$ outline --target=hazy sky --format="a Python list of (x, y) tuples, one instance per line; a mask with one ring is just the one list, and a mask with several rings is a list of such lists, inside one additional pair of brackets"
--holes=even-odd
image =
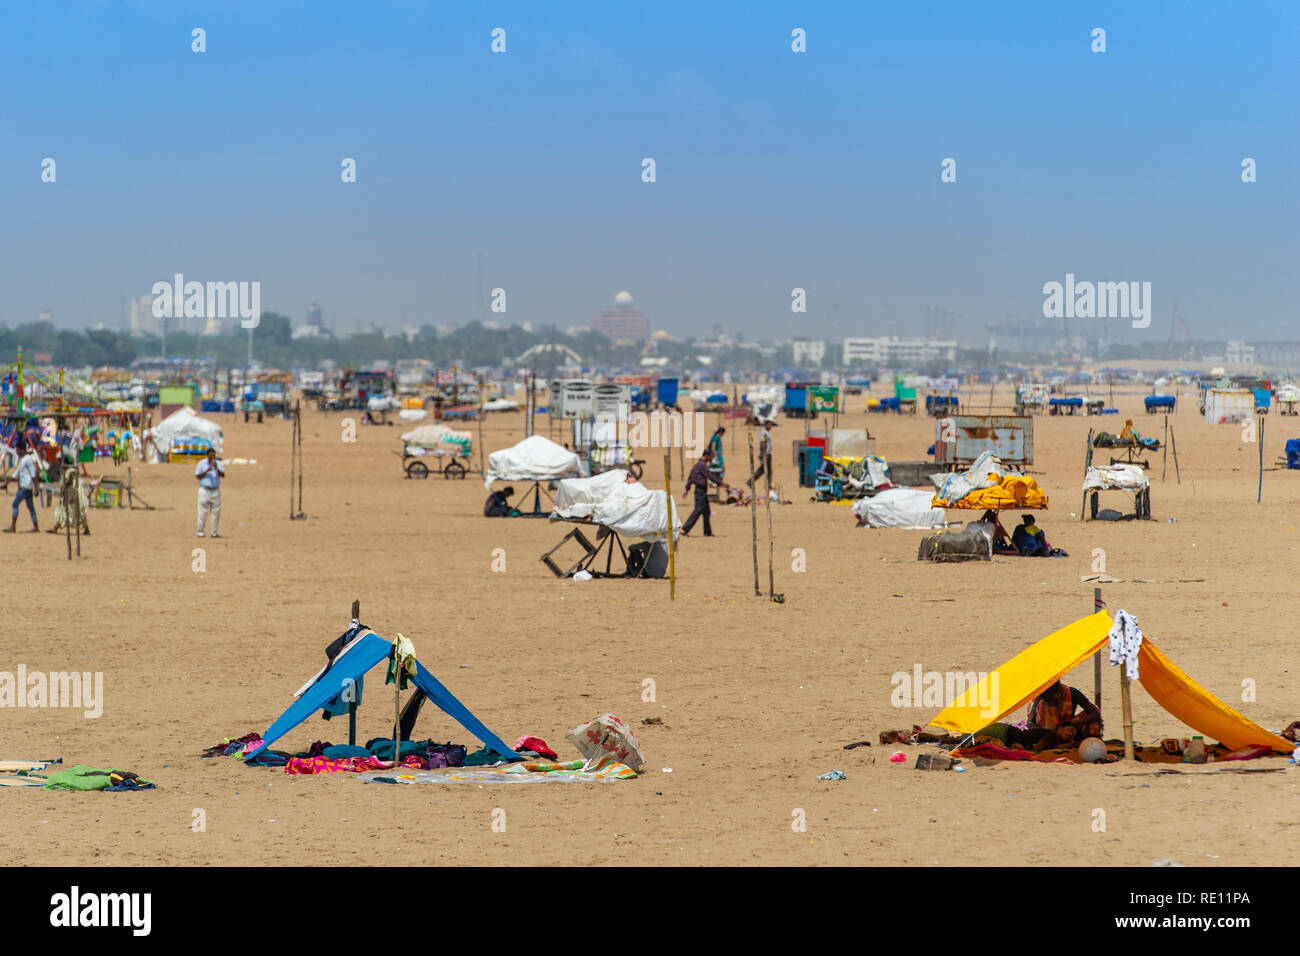
[[(274, 0), (6, 5), (0, 43), (0, 315), (13, 326), (51, 308), (59, 326), (120, 325), (120, 297), (145, 295), (158, 278), (261, 281), (263, 307), (301, 319), (313, 295), (340, 330), (372, 318), (387, 326), (464, 321), (475, 313), (475, 253), (483, 252), (485, 287), (506, 289), (507, 320), (582, 325), (620, 289), (630, 289), (655, 326), (683, 336), (721, 325), (750, 337), (918, 331), (927, 304), (957, 312), (980, 341), (985, 321), (1042, 313), (1042, 285), (1073, 271), (1079, 279), (1151, 281), (1156, 320), (1145, 334), (1111, 325), (1111, 340), (1168, 335), (1175, 300), (1194, 337), (1300, 338), (1296, 324), (1300, 147), (1300, 6), (1294, 3), (936, 4), (836, 3), (281, 3)], [(808, 314), (790, 313), (794, 286), (808, 290)], [(357, 160), (357, 183), (340, 181), (343, 157)], [(207, 53), (191, 53), (192, 28), (205, 28)], [(957, 160), (957, 182), (939, 181), (944, 157)], [(1258, 182), (1241, 182), (1242, 158), (1256, 160)], [(807, 53), (791, 52), (793, 28), (806, 30)], [(490, 51), (494, 27), (506, 29), (506, 53)], [(1093, 28), (1106, 29), (1106, 53), (1091, 52)], [(56, 160), (57, 182), (41, 182), (43, 158)], [(642, 158), (656, 160), (657, 182), (642, 182)]]

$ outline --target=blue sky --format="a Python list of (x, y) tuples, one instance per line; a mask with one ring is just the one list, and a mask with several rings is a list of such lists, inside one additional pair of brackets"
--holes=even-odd
[[(157, 279), (261, 280), (263, 306), (300, 320), (313, 295), (342, 331), (365, 319), (391, 326), (462, 321), (475, 314), (475, 254), (483, 253), (485, 287), (506, 289), (509, 320), (582, 325), (620, 289), (629, 289), (655, 325), (678, 335), (706, 334), (714, 323), (751, 337), (921, 332), (926, 305), (956, 314), (965, 338), (981, 342), (986, 321), (1041, 314), (1043, 283), (1065, 278), (1151, 281), (1156, 318), (1145, 334), (1111, 323), (1111, 340), (1168, 335), (1175, 300), (1194, 337), (1296, 338), (1300, 76), (1295, 67), (1300, 10), (1294, 3), (1067, 4), (701, 3), (606, 4), (226, 2), (87, 2), (0, 11), (0, 318), (13, 326), (51, 308), (60, 326), (119, 325), (121, 296), (143, 296)], [(790, 289), (807, 289), (808, 314), (790, 313)], [(942, 158), (957, 160), (957, 183), (939, 182)], [(357, 159), (357, 183), (340, 181), (342, 158)], [(1241, 182), (1242, 157), (1257, 160), (1258, 182)], [(192, 28), (206, 29), (207, 53), (190, 52)], [(507, 53), (490, 52), (492, 28), (506, 29)], [(56, 159), (57, 183), (41, 183), (42, 158)], [(1106, 29), (1107, 53), (1090, 51), (1092, 28)], [(656, 159), (657, 182), (641, 182), (641, 159)], [(808, 52), (792, 53), (790, 31), (806, 30)]]

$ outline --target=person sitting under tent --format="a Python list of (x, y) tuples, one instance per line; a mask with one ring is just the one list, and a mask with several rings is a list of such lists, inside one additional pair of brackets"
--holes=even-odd
[(517, 516), (518, 512), (510, 506), (508, 498), (515, 493), (513, 487), (508, 487), (502, 490), (495, 491), (490, 494), (484, 506), (484, 517), (504, 517)]
[(1102, 715), (1098, 709), (1079, 689), (1063, 685), (1059, 679), (1044, 690), (1030, 705), (1027, 721), (1028, 728), (1039, 728), (1054, 731), (1068, 744), (1073, 744), (1087, 737), (1100, 737), (1103, 729)]
[(995, 552), (1002, 552), (1015, 553), (1018, 549), (1012, 542), (1011, 538), (998, 520), (996, 513), (991, 509), (987, 509), (981, 517), (979, 522), (990, 524), (993, 529), (993, 547)]
[(1052, 550), (1045, 537), (1044, 532), (1035, 525), (1033, 515), (1023, 515), (1023, 525), (1016, 527), (1011, 536), (1013, 546), (1023, 556), (1049, 556)]

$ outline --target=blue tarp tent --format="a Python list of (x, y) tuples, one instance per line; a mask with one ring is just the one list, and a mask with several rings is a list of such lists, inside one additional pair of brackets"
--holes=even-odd
[[(350, 686), (357, 684), (364, 675), (376, 665), (391, 658), (393, 645), (373, 632), (365, 631), (333, 663), (270, 727), (263, 736), (263, 744), (244, 756), (246, 760), (251, 759), (338, 697)], [(506, 759), (523, 759), (487, 728), (446, 688), (417, 661), (415, 674), (412, 681), (430, 700), (493, 751)]]
[(1285, 446), (1285, 451), (1288, 469), (1300, 469), (1300, 439), (1288, 439)]

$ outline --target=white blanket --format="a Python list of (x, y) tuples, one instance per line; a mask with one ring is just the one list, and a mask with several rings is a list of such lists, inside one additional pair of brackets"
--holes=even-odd
[[(594, 506), (591, 516), (593, 520), (624, 536), (648, 539), (667, 538), (668, 520), (668, 500), (664, 491), (647, 489), (641, 482), (618, 484)], [(681, 525), (680, 503), (674, 502), (672, 509), (672, 533), (675, 540), (680, 533)]]
[(534, 435), (513, 446), (489, 454), (485, 483), (489, 489), (495, 480), (525, 480), (540, 481), (579, 476), (583, 474), (578, 456), (556, 443), (540, 435)]
[(1149, 487), (1149, 480), (1140, 466), (1126, 463), (1109, 466), (1093, 466), (1088, 468), (1082, 487), (1084, 491), (1115, 489), (1134, 491), (1140, 491)]
[(866, 527), (879, 528), (887, 527), (919, 529), (940, 528), (945, 526), (946, 515), (945, 510), (931, 507), (932, 494), (926, 490), (903, 488), (883, 490), (872, 497), (857, 499), (852, 508), (854, 514), (863, 519)]
[(561, 480), (558, 484), (555, 500), (554, 516), (565, 519), (582, 519), (591, 517), (597, 503), (609, 495), (618, 486), (625, 483), (627, 472), (617, 468), (589, 478), (570, 478)]

